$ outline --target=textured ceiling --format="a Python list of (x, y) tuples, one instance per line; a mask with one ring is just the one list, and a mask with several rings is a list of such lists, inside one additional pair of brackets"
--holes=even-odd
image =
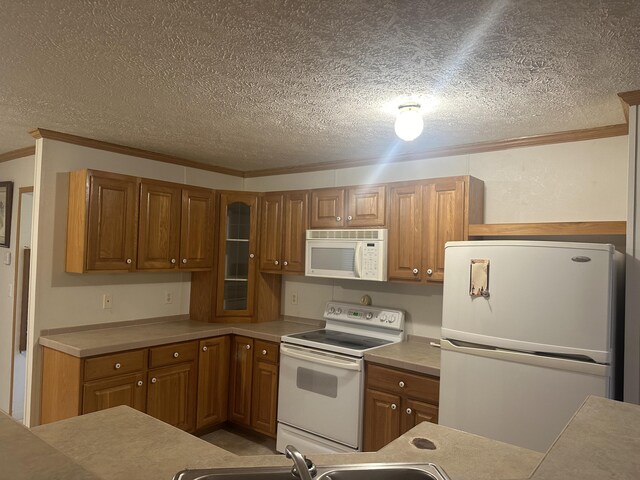
[[(419, 152), (430, 148), (623, 123), (624, 117), (616, 92), (640, 89), (640, 1), (524, 0), (520, 1), (406, 0), (231, 0), (227, 1), (79, 0), (0, 0), (0, 153), (34, 144), (27, 130), (39, 127), (159, 152), (197, 161), (244, 170), (252, 170), (340, 160), (353, 160)], [(425, 132), (417, 141), (406, 143), (396, 139), (393, 129), (394, 113), (401, 99), (416, 99), (426, 105), (434, 97), (437, 105), (425, 115)]]

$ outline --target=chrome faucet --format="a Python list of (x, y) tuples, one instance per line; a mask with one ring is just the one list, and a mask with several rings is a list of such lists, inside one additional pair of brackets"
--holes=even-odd
[(303, 455), (292, 445), (287, 445), (285, 448), (285, 453), (286, 457), (292, 459), (294, 463), (294, 466), (291, 471), (292, 475), (301, 479), (302, 480), (312, 480), (312, 478), (316, 473), (316, 468), (312, 461), (308, 459)]

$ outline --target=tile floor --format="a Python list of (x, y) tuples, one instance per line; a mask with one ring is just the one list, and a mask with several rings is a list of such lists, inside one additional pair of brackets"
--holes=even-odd
[(240, 456), (265, 455), (271, 455), (279, 453), (275, 450), (276, 444), (275, 440), (251, 434), (251, 433), (228, 426), (202, 436), (200, 438), (218, 447)]

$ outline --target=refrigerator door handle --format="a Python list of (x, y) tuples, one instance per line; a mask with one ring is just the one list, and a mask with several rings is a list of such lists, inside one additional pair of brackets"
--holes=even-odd
[(558, 369), (601, 376), (607, 376), (610, 372), (610, 366), (608, 365), (588, 362), (570, 359), (546, 356), (533, 353), (507, 350), (498, 349), (494, 347), (485, 346), (465, 343), (447, 339), (440, 339), (441, 350), (443, 350), (492, 358), (499, 360), (507, 361), (525, 364)]

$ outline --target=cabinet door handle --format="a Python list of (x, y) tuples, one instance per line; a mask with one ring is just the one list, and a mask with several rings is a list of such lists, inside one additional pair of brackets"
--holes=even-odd
[(137, 382), (137, 386), (140, 387), (143, 385), (143, 380), (142, 382), (141, 380)]
[(274, 263), (275, 265), (279, 265), (279, 261), (277, 260), (275, 260)]
[(427, 269), (426, 274), (427, 272), (427, 275), (431, 276), (433, 274), (433, 270), (431, 269)]
[(340, 222), (342, 219), (340, 216), (337, 216), (336, 219), (336, 221)]
[(202, 347), (202, 351), (206, 352), (208, 349), (208, 348), (206, 345)]
[(157, 378), (153, 377), (151, 380), (151, 383), (155, 384), (157, 382)]
[(127, 260), (126, 258), (126, 263), (129, 264), (131, 264), (132, 263), (132, 259), (128, 258)]
[(407, 408), (406, 411), (406, 413), (410, 415), (412, 414), (412, 410), (411, 408)]
[(397, 409), (397, 405), (395, 404), (391, 404), (390, 408), (393, 410), (396, 410)]
[(251, 349), (251, 345), (249, 344), (248, 343), (245, 347), (246, 350), (250, 350)]
[(412, 271), (413, 274), (416, 275), (420, 272), (419, 271), (417, 268), (414, 268)]
[(179, 357), (179, 353), (178, 352), (174, 352), (173, 355), (174, 358), (178, 358)]
[(250, 255), (249, 253), (249, 258), (253, 259), (255, 256), (252, 252)]
[(286, 262), (285, 260), (283, 263), (284, 266), (287, 266), (288, 264), (287, 260)]
[(398, 384), (400, 388), (404, 388), (405, 387), (405, 383), (402, 381), (401, 380)]
[(186, 264), (187, 263), (187, 259), (185, 258), (183, 258), (182, 261), (183, 264)]
[(171, 264), (175, 264), (176, 263), (176, 259), (174, 258), (173, 258), (170, 260)]
[(347, 218), (348, 221), (350, 221), (354, 218), (350, 215), (348, 215)]
[(261, 355), (267, 355), (267, 350), (265, 349), (263, 349), (261, 353), (263, 354)]
[(120, 363), (116, 363), (114, 366), (114, 367), (116, 370), (121, 368), (121, 364)]

